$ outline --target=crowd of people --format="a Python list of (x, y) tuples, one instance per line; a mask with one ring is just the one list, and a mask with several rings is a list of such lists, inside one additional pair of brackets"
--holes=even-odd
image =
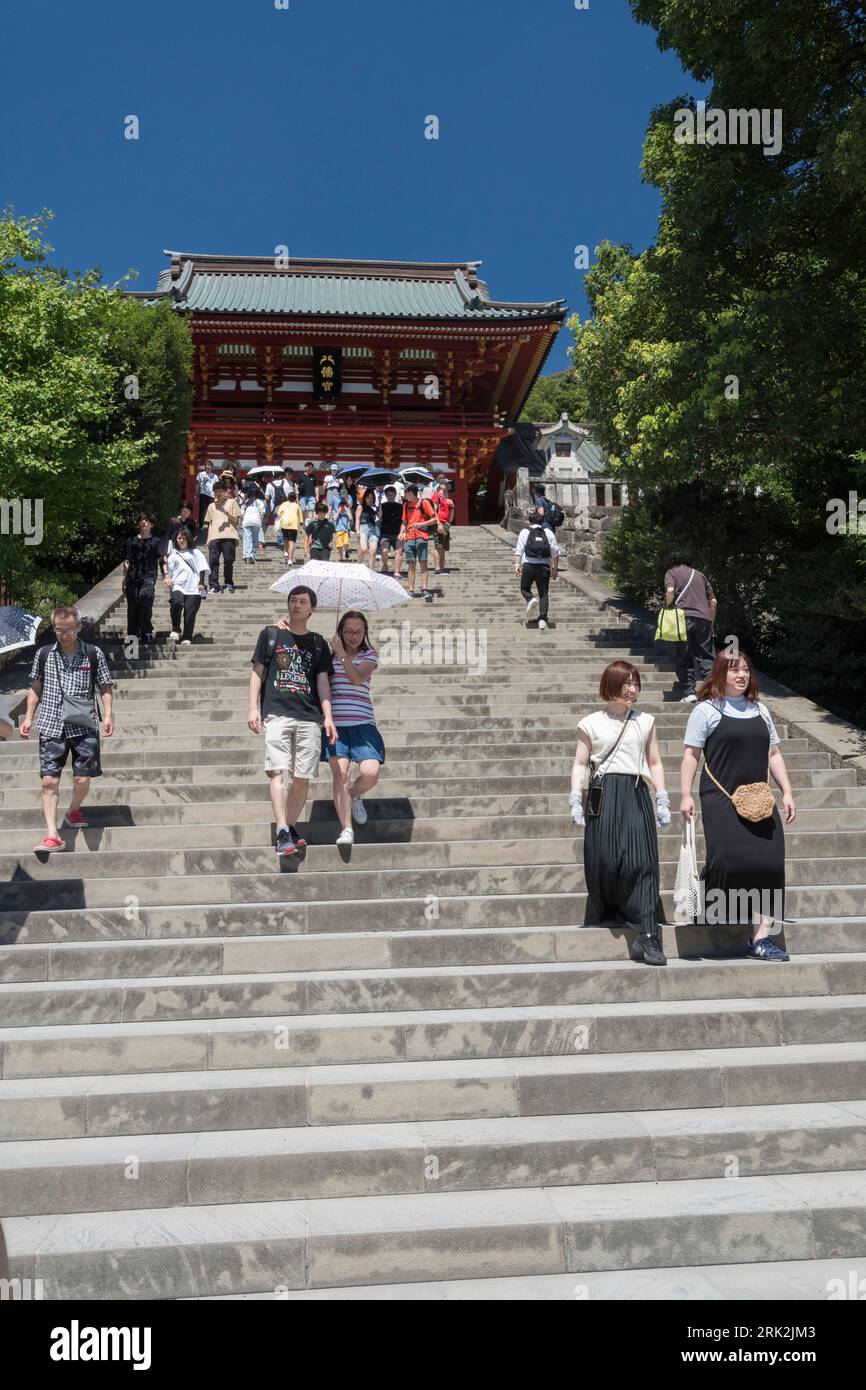
[[(684, 553), (670, 557), (664, 577), (665, 602), (684, 611), (687, 631), (675, 664), (683, 702), (694, 705), (685, 731), (680, 772), (680, 810), (684, 823), (695, 820), (694, 780), (703, 756), (699, 792), (706, 849), (702, 888), (726, 903), (719, 922), (750, 924), (749, 955), (761, 961), (786, 961), (788, 955), (771, 939), (784, 912), (784, 824), (794, 823), (796, 808), (775, 724), (759, 693), (755, 671), (743, 652), (714, 652), (713, 633), (717, 602), (711, 583)], [(305, 557), (329, 559), (341, 522), (358, 543), (359, 559), (386, 572), (392, 550), (397, 574), (405, 558), (411, 592), (417, 570), (425, 589), (430, 539), (438, 543), (454, 512), (445, 487), (421, 498), (416, 487), (355, 490), (351, 503), (333, 474), (319, 484), (307, 474), (297, 488), (278, 477), (263, 491), (217, 475), (202, 482), (198, 517), (184, 504), (163, 537), (156, 536), (153, 518), (142, 512), (124, 555), (123, 577), (129, 632), (151, 641), (156, 577), (162, 572), (171, 618), (170, 640), (190, 645), (199, 606), (208, 593), (220, 593), (219, 566), (229, 593), (239, 529), (252, 531), (243, 558), (254, 561), (270, 519), (281, 529), (278, 542), (290, 564), (302, 529)], [(378, 783), (386, 753), (370, 694), (378, 660), (363, 612), (343, 612), (330, 641), (309, 629), (317, 594), (300, 581), (288, 593), (286, 618), (260, 631), (251, 659), (247, 727), (264, 738), (264, 761), (276, 827), (275, 848), (278, 857), (294, 856), (307, 845), (297, 826), (321, 761), (329, 764), (338, 825), (337, 845), (348, 847), (369, 815), (363, 799)], [(649, 965), (665, 965), (657, 829), (671, 825), (671, 806), (653, 715), (638, 710), (641, 673), (627, 661), (608, 663), (598, 685), (603, 707), (579, 720), (569, 799), (572, 819), (583, 831), (587, 926), (615, 922), (635, 929), (635, 957)], [(83, 639), (78, 610), (61, 605), (52, 614), (54, 641), (37, 650), (20, 735), (27, 740), (36, 724), (46, 834), (35, 850), (49, 853), (66, 848), (59, 829), (88, 827), (82, 807), (93, 778), (101, 776), (100, 723), (104, 737), (113, 735), (112, 679), (104, 651)], [(535, 496), (514, 550), (528, 625), (547, 626), (549, 583), (557, 577), (557, 519)], [(59, 778), (71, 758), (73, 787), (69, 808), (58, 826)], [(12, 736), (12, 722), (0, 707), (0, 737)], [(782, 817), (769, 790), (771, 776), (781, 790)], [(195, 542), (206, 531), (207, 559)]]
[[(442, 477), (422, 486), (398, 479), (371, 486), (328, 470), (318, 482), (313, 464), (307, 463), (298, 479), (290, 468), (276, 469), (263, 490), (254, 479), (237, 480), (232, 469), (217, 475), (208, 464), (196, 476), (199, 527), (208, 526), (208, 557), (214, 570), (223, 556), (226, 592), (233, 592), (231, 568), (225, 569), (228, 546), (236, 547), (242, 530), (244, 563), (254, 564), (258, 553), (265, 548), (264, 536), (269, 526), (274, 526), (276, 547), (282, 549), (289, 565), (310, 559), (329, 560), (333, 552), (340, 561), (356, 560), (406, 582), (415, 597), (415, 578), (419, 580), (418, 597), (431, 599), (428, 583), (431, 557), (435, 577), (448, 574), (446, 565), (455, 510), (449, 479)], [(242, 510), (239, 517), (231, 503)]]

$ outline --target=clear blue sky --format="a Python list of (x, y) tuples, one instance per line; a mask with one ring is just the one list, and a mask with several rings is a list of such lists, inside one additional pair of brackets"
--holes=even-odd
[[(83, 6), (43, 0), (35, 7), (16, 5), (5, 16), (3, 201), (25, 216), (49, 206), (57, 216), (49, 232), (55, 263), (76, 270), (98, 265), (112, 283), (131, 266), (141, 274), (135, 288), (151, 288), (164, 264), (163, 249), (271, 255), (280, 243), (293, 255), (427, 260), (480, 259), (493, 296), (506, 299), (565, 298), (571, 310), (587, 313), (573, 247), (609, 238), (643, 248), (654, 238), (659, 204), (656, 191), (641, 183), (638, 163), (651, 107), (693, 87), (673, 55), (658, 52), (653, 30), (635, 25), (625, 0), (591, 0), (588, 12), (566, 0), (292, 0), (285, 12), (269, 0), (90, 0)], [(570, 334), (562, 332), (546, 370), (564, 367)], [(438, 142), (424, 139), (424, 120), (433, 113), (441, 122)], [(124, 117), (139, 117), (140, 139), (124, 139)]]

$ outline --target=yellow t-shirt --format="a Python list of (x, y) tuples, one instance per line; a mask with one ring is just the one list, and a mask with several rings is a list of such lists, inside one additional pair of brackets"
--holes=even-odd
[(286, 501), (278, 507), (277, 512), (280, 528), (284, 530), (292, 530), (301, 531), (303, 527), (303, 517), (301, 509), (297, 502)]

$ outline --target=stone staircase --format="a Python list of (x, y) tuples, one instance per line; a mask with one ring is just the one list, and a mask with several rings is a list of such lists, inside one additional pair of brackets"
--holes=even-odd
[[(595, 706), (599, 669), (618, 654), (641, 665), (645, 708), (656, 714), (670, 787), (675, 790), (685, 715), (652, 651), (565, 581), (554, 586), (552, 631), (526, 631), (505, 538), (489, 529), (455, 531), (453, 566), (432, 606), (418, 601), (372, 620), (374, 642), (399, 625), (486, 631), (486, 669), (392, 664), (377, 672), (373, 693), (389, 759), (353, 848), (338, 849), (326, 767), (308, 804), (311, 846), (297, 861), (276, 859), (261, 744), (245, 727), (248, 661), (258, 629), (285, 609), (268, 587), (283, 569), (274, 548), (254, 571), (238, 566), (236, 594), (209, 597), (199, 616), (200, 643), (183, 651), (162, 645), (135, 663), (121, 656), (122, 614), (105, 631), (117, 680), (116, 735), (103, 745), (104, 774), (87, 803), (91, 829), (66, 833), (71, 852), (42, 861), (31, 850), (41, 832), (35, 745), (0, 744), (0, 1138), (0, 1209), (15, 1277), (43, 1279), (45, 1298), (451, 1298), (826, 1297), (827, 1280), (866, 1265), (866, 787), (780, 726), (800, 814), (788, 837), (787, 965), (737, 958), (746, 938), (721, 928), (666, 928), (667, 970), (652, 970), (629, 960), (629, 931), (585, 927), (580, 838), (568, 818), (566, 796), (578, 717)], [(663, 894), (669, 917), (680, 831), (660, 832)], [(313, 626), (330, 636), (335, 615), (321, 612)]]

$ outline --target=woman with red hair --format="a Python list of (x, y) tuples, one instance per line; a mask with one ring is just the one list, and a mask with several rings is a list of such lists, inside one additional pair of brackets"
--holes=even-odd
[(702, 750), (705, 761), (699, 786), (706, 847), (704, 919), (709, 923), (750, 924), (753, 928), (748, 952), (754, 959), (786, 962), (790, 957), (770, 939), (776, 917), (784, 917), (785, 860), (783, 827), (769, 789), (770, 772), (781, 790), (786, 824), (793, 823), (797, 811), (772, 715), (758, 697), (758, 683), (750, 661), (743, 655), (722, 651), (716, 656), (710, 673), (697, 690), (698, 701), (688, 721), (684, 739), (685, 749), (681, 767), (681, 812), (690, 820), (697, 814), (691, 790)]

